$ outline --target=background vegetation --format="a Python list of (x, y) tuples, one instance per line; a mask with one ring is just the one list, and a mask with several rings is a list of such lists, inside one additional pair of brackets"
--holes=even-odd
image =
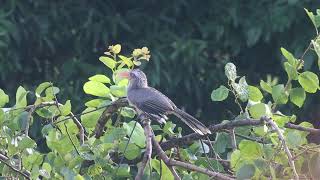
[[(108, 45), (119, 43), (123, 45), (123, 49), (132, 49), (138, 47), (146, 46), (150, 48), (152, 57), (150, 63), (143, 67), (149, 77), (151, 84), (165, 93), (181, 107), (185, 107), (187, 111), (209, 122), (234, 116), (233, 107), (233, 99), (217, 108), (217, 104), (207, 101), (212, 89), (217, 87), (225, 78), (223, 74), (223, 67), (225, 63), (231, 60), (243, 71), (248, 74), (247, 81), (254, 84), (258, 84), (261, 78), (266, 80), (266, 73), (281, 79), (286, 75), (281, 70), (281, 64), (280, 47), (285, 47), (295, 54), (300, 54), (313, 36), (313, 28), (305, 15), (303, 8), (314, 10), (319, 7), (320, 2), (312, 0), (285, 0), (235, 1), (231, 0), (203, 1), (159, 1), (88, 1), (84, 0), (76, 1), (70, 0), (54, 2), (48, 1), (12, 1), (1, 1), (0, 20), (0, 87), (12, 95), (20, 84), (29, 89), (35, 88), (40, 82), (51, 81), (61, 88), (61, 94), (64, 99), (71, 97), (72, 102), (80, 105), (74, 107), (76, 111), (81, 110), (80, 100), (86, 97), (82, 91), (82, 85), (88, 77), (96, 73), (111, 74), (97, 60)], [(305, 62), (305, 68), (310, 69), (314, 64), (314, 59), (307, 56)]]

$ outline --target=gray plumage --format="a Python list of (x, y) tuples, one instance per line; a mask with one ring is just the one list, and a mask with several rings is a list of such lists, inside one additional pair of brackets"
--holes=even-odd
[(143, 113), (149, 116), (150, 119), (155, 120), (163, 124), (167, 118), (167, 114), (173, 114), (183, 121), (186, 124), (194, 131), (200, 135), (211, 134), (210, 130), (206, 127), (199, 121), (190, 115), (176, 107), (174, 103), (170, 99), (160, 92), (155, 89), (148, 86), (146, 75), (139, 69), (135, 69), (129, 72), (129, 84), (127, 92), (127, 96), (130, 104), (135, 107), (139, 114)]

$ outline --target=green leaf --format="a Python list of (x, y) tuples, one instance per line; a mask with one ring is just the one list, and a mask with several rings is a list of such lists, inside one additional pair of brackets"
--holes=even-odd
[(85, 106), (90, 107), (94, 107), (95, 108), (99, 106), (103, 103), (106, 102), (111, 102), (109, 100), (99, 99), (94, 99), (92, 100), (91, 100), (85, 103)]
[(109, 78), (107, 76), (100, 74), (96, 74), (98, 75), (95, 75), (89, 78), (89, 80), (97, 82), (106, 83), (110, 83), (111, 82)]
[(124, 57), (126, 56), (119, 55), (119, 57), (129, 68), (133, 66), (133, 63), (131, 59), (133, 58)]
[(111, 86), (110, 87), (110, 91), (114, 96), (119, 97), (125, 97), (127, 94), (126, 87), (124, 86), (113, 85)]
[(71, 112), (71, 104), (70, 100), (67, 100), (65, 104), (64, 105), (59, 107), (60, 111), (61, 111), (61, 115), (64, 116), (69, 115)]
[(306, 92), (311, 93), (315, 93), (319, 87), (319, 80), (317, 75), (312, 72), (306, 71), (299, 75), (298, 80), (300, 84)]
[[(94, 128), (103, 111), (103, 108), (102, 110), (94, 111), (92, 110), (95, 110), (95, 108), (89, 108), (91, 107), (87, 108), (82, 112), (83, 114), (82, 116), (81, 114), (81, 119), (82, 125), (86, 128)], [(92, 111), (94, 112), (86, 113), (86, 112), (90, 112), (88, 111)], [(84, 114), (85, 112), (86, 114)]]
[(232, 63), (227, 63), (225, 66), (225, 74), (230, 81), (235, 81), (237, 77), (236, 66)]
[(134, 109), (133, 108), (125, 107), (121, 109), (121, 115), (125, 117), (133, 118), (135, 115), (136, 114)]
[(16, 97), (16, 108), (20, 108), (28, 106), (27, 105), (27, 101), (26, 97), (28, 93), (22, 86), (19, 86), (18, 90), (17, 88)]
[(239, 149), (241, 153), (241, 157), (245, 159), (256, 159), (263, 156), (263, 150), (261, 144), (258, 143), (253, 141), (246, 140), (242, 140), (239, 144)]
[(103, 84), (104, 83), (93, 81), (89, 81), (85, 83), (83, 87), (84, 91), (86, 94), (90, 94), (95, 96), (104, 97), (108, 97), (109, 93), (110, 93), (110, 89)]
[(112, 70), (115, 68), (116, 63), (117, 62), (109, 57), (103, 56), (102, 56), (98, 59), (102, 62), (108, 67)]
[(295, 67), (294, 67), (290, 64), (287, 62), (284, 63), (285, 69), (286, 71), (289, 78), (289, 79), (296, 80), (298, 79), (298, 73)]
[(36, 146), (36, 144), (34, 140), (29, 137), (25, 136), (18, 142), (18, 148), (21, 150), (25, 150), (27, 148), (32, 148)]
[(49, 87), (45, 90), (46, 97), (52, 99), (56, 96), (55, 95), (59, 93), (60, 91), (61, 90), (57, 87), (51, 87), (53, 86)]
[(251, 179), (255, 174), (255, 166), (251, 164), (245, 164), (236, 172), (236, 176), (238, 180), (244, 180)]
[(88, 169), (88, 174), (92, 176), (100, 175), (103, 171), (102, 167), (98, 164), (95, 164), (91, 165)]
[(48, 82), (44, 82), (42, 83), (37, 87), (35, 91), (36, 93), (36, 97), (41, 97), (41, 93), (47, 88), (53, 85), (51, 84), (53, 83)]
[(0, 123), (1, 127), (4, 121), (5, 117), (5, 116), (4, 112), (0, 107)]
[(314, 16), (313, 12), (308, 11), (305, 7), (304, 9), (312, 22), (316, 30), (318, 27), (318, 26), (315, 20), (315, 16)]
[(249, 92), (248, 85), (245, 79), (245, 76), (241, 77), (238, 84), (236, 83), (232, 83), (232, 85), (236, 92), (238, 97), (242, 102), (246, 102), (248, 100), (249, 96)]
[(290, 148), (294, 148), (303, 144), (303, 137), (301, 137), (300, 133), (297, 131), (290, 130), (285, 136), (285, 139), (287, 143)]
[(152, 167), (156, 170), (159, 175), (161, 174), (162, 175), (160, 180), (174, 180), (174, 178), (171, 172), (164, 162), (161, 159), (161, 164), (160, 166), (160, 161), (155, 159), (152, 159), (151, 161)]
[(127, 165), (129, 164), (120, 164), (120, 166), (117, 172), (116, 176), (121, 177), (128, 177), (132, 176), (130, 174), (130, 166)]
[(230, 140), (230, 136), (227, 134), (223, 132), (222, 133), (218, 133), (215, 139), (215, 142), (213, 146), (214, 146), (214, 150), (218, 153), (221, 154), (219, 153), (223, 153), (228, 149), (226, 149), (231, 142)]
[(319, 169), (320, 165), (320, 153), (318, 152), (317, 152), (312, 155), (312, 156), (309, 160), (308, 164), (309, 170), (310, 173), (313, 178), (314, 179), (318, 179), (320, 177), (320, 173)]
[[(140, 123), (133, 121), (128, 122), (130, 123), (123, 123), (123, 127), (126, 131), (126, 132), (129, 137), (131, 133), (133, 129), (133, 131), (133, 133), (131, 137), (131, 142), (135, 143), (137, 145), (141, 148), (145, 147), (145, 144), (146, 138), (144, 134), (144, 130), (140, 124)], [(134, 126), (134, 124), (137, 123), (135, 129)]]
[(299, 107), (303, 107), (302, 106), (305, 100), (306, 96), (306, 94), (303, 88), (294, 88), (290, 90), (290, 101)]
[(230, 167), (235, 171), (240, 168), (243, 161), (243, 159), (241, 159), (241, 154), (240, 150), (236, 149), (238, 150), (233, 151), (231, 155), (230, 162)]
[(119, 44), (115, 44), (117, 45), (112, 46), (112, 50), (115, 54), (119, 54), (121, 50), (121, 45)]
[(317, 55), (318, 59), (318, 67), (320, 70), (320, 46), (319, 42), (320, 44), (319, 39), (315, 40), (317, 41), (311, 40), (311, 42)]
[(263, 96), (261, 92), (258, 88), (253, 86), (249, 86), (249, 99), (253, 101), (258, 102), (262, 100)]
[(225, 100), (228, 96), (229, 92), (229, 89), (222, 85), (217, 89), (212, 91), (211, 96), (212, 101), (221, 101)]
[(287, 59), (289, 64), (294, 68), (296, 68), (297, 63), (297, 59), (288, 51), (285, 49), (281, 47), (281, 51), (283, 56)]
[(262, 80), (260, 80), (260, 85), (263, 90), (271, 94), (272, 92), (272, 87), (267, 83)]
[(256, 119), (260, 119), (263, 116), (269, 116), (271, 115), (271, 111), (269, 106), (263, 103), (257, 103), (259, 104), (255, 104), (249, 107), (249, 112), (252, 118)]
[(124, 153), (125, 158), (129, 160), (132, 160), (138, 157), (141, 153), (141, 152), (140, 148), (133, 143), (129, 143), (127, 148), (125, 152), (124, 152), (126, 144), (128, 143), (126, 142), (122, 142), (119, 146), (119, 150), (123, 153)]
[(272, 91), (272, 97), (275, 103), (280, 104), (286, 104), (288, 100), (288, 95), (286, 91), (285, 93), (285, 89), (283, 84), (278, 84), (280, 85), (273, 86)]
[(1, 88), (0, 91), (0, 107), (2, 107), (7, 103), (9, 102), (9, 96), (6, 94), (5, 93)]

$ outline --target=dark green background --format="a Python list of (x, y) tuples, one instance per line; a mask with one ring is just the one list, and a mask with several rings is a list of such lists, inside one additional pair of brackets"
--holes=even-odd
[[(168, 95), (180, 107), (186, 108), (188, 112), (199, 117), (208, 124), (221, 119), (229, 118), (238, 113), (238, 109), (234, 104), (232, 98), (222, 103), (215, 103), (210, 100), (210, 94), (213, 89), (226, 82), (223, 65), (230, 60), (237, 65), (240, 76), (246, 75), (248, 83), (253, 85), (258, 84), (261, 78), (265, 80), (268, 73), (279, 77), (284, 84), (286, 75), (281, 66), (282, 60), (280, 53), (280, 47), (284, 47), (296, 55), (300, 55), (315, 35), (314, 29), (303, 8), (313, 11), (320, 6), (320, 1), (316, 0), (191, 0), (162, 1), (150, 0), (141, 1), (131, 0), (125, 1), (71, 0), (43, 1), (37, 0), (7, 1), (0, 1), (0, 87), (10, 94), (12, 105), (14, 101), (14, 95), (18, 86), (22, 85), (31, 91), (40, 83), (44, 81), (51, 81), (61, 88), (60, 98), (63, 103), (67, 98), (72, 100), (73, 110), (77, 112), (83, 110), (84, 99), (92, 98), (84, 94), (82, 87), (87, 78), (97, 73), (112, 73), (98, 60), (108, 45), (120, 43), (127, 54), (134, 48), (146, 46), (151, 50), (151, 61), (143, 66), (150, 80), (150, 84)], [(313, 67), (317, 70), (313, 56), (307, 56), (305, 60), (307, 70)], [(317, 105), (308, 98), (307, 108)], [(290, 106), (290, 110), (299, 113), (295, 108)]]

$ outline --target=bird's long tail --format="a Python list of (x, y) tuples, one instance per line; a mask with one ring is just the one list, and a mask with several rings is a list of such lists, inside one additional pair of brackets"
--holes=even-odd
[(180, 109), (176, 108), (173, 112), (173, 114), (179, 118), (194, 131), (199, 134), (202, 135), (211, 134), (211, 131), (203, 124), (195, 118), (187, 113), (183, 111)]

